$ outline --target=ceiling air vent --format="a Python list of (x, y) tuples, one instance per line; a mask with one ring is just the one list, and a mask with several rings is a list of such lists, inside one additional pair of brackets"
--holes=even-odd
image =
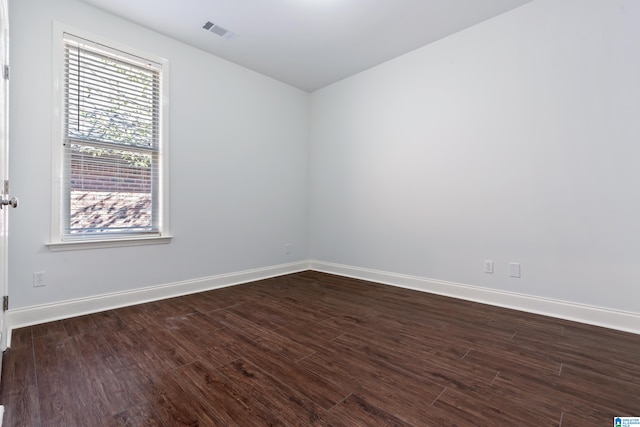
[(229, 40), (235, 38), (237, 34), (209, 21), (207, 21), (203, 26), (204, 29), (209, 31), (222, 37)]

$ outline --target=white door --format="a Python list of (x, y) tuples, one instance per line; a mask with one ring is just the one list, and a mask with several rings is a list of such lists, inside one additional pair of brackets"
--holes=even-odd
[[(8, 216), (9, 204), (17, 205), (17, 199), (13, 202), (9, 201), (8, 174), (8, 79), (9, 75), (8, 58), (8, 43), (9, 33), (7, 0), (0, 0), (0, 209), (0, 245), (0, 298), (1, 302), (0, 307), (0, 376), (2, 371), (2, 353), (7, 347), (7, 330), (5, 298), (8, 302), (8, 277), (7, 273), (8, 261), (7, 244), (8, 230)], [(0, 427), (4, 412), (4, 407), (0, 404)]]
[[(8, 82), (9, 75), (8, 58), (8, 43), (9, 33), (7, 0), (0, 0), (0, 297), (2, 301), (0, 309), (0, 350), (4, 351), (7, 346), (7, 330), (5, 298), (8, 298), (7, 270), (8, 264), (7, 242), (8, 234), (8, 216), (9, 206), (17, 207), (17, 199), (11, 200), (9, 195), (8, 166)], [(0, 359), (0, 374), (1, 372), (1, 357)]]

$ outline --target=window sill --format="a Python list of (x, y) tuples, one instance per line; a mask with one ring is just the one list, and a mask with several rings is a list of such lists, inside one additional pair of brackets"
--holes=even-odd
[(159, 237), (145, 237), (114, 239), (61, 242), (51, 242), (46, 244), (50, 251), (54, 252), (105, 248), (149, 245), (166, 244), (170, 243), (172, 236), (163, 236)]

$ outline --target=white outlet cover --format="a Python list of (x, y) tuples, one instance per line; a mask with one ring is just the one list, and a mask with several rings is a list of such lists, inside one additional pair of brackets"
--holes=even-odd
[(45, 286), (45, 272), (34, 272), (33, 275), (33, 286), (36, 287), (41, 287)]
[(484, 272), (486, 273), (493, 274), (494, 272), (494, 264), (493, 260), (485, 260), (484, 265)]
[(510, 277), (519, 278), (521, 277), (521, 267), (520, 263), (510, 263)]

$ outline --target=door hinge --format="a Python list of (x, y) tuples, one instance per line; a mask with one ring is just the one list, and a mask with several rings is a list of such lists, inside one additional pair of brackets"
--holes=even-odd
[(8, 311), (9, 305), (9, 298), (8, 296), (4, 296), (3, 299), (3, 311)]
[(5, 80), (9, 80), (10, 76), (10, 66), (8, 65), (4, 65), (3, 70), (3, 76)]

